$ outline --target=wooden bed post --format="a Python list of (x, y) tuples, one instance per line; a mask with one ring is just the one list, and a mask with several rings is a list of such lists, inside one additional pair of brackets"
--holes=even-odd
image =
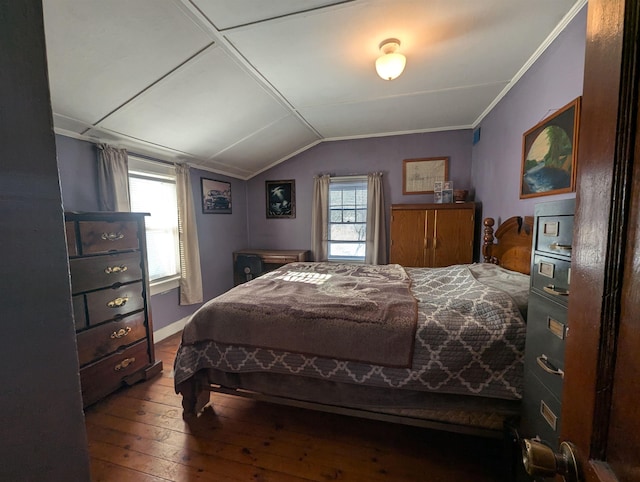
[(489, 263), (489, 262), (493, 263), (495, 258), (491, 256), (491, 247), (494, 243), (494, 231), (493, 227), (495, 223), (493, 218), (488, 217), (484, 219), (483, 223), (484, 227), (484, 233), (482, 251), (484, 262)]

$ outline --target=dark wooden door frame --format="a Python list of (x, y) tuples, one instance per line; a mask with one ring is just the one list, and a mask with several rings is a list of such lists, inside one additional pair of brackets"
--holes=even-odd
[[(613, 383), (620, 312), (625, 248), (629, 223), (630, 200), (638, 113), (638, 39), (640, 7), (637, 0), (590, 0), (588, 6), (585, 70), (579, 150), (578, 182), (572, 269), (571, 297), (569, 303), (569, 335), (567, 339), (566, 378), (563, 395), (563, 425), (561, 439), (573, 441), (578, 446), (578, 458), (588, 480), (616, 480), (606, 461), (609, 415)], [(585, 391), (593, 396), (584, 397)]]

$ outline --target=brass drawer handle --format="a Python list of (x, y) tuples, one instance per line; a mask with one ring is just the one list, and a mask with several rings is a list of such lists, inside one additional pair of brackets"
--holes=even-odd
[(110, 241), (114, 241), (122, 239), (125, 237), (123, 233), (119, 232), (111, 232), (109, 233), (103, 232), (101, 236), (102, 239), (105, 240)]
[(545, 292), (557, 296), (567, 296), (569, 295), (569, 291), (564, 289), (558, 288), (557, 288), (553, 285), (548, 285), (543, 288)]
[(560, 244), (556, 242), (550, 244), (550, 249), (559, 250), (570, 251), (572, 250), (572, 246), (569, 244), (570, 245), (564, 244)]
[(126, 368), (131, 364), (135, 362), (135, 357), (130, 357), (132, 358), (126, 358), (121, 362), (114, 367), (114, 371), (119, 371)]
[(128, 267), (125, 265), (121, 265), (123, 266), (113, 266), (107, 267), (103, 270), (106, 274), (110, 274), (119, 273), (127, 271)]
[(131, 327), (126, 327), (126, 329), (124, 328), (119, 329), (118, 331), (114, 331), (110, 336), (111, 339), (118, 339), (128, 335), (131, 331)]
[(115, 299), (108, 302), (107, 301), (107, 306), (110, 308), (119, 308), (125, 305), (127, 302), (129, 298), (127, 297), (119, 297)]
[(546, 372), (553, 375), (558, 375), (562, 378), (564, 378), (564, 374), (563, 370), (557, 368), (552, 365), (548, 360), (547, 356), (544, 353), (536, 358), (537, 364)]

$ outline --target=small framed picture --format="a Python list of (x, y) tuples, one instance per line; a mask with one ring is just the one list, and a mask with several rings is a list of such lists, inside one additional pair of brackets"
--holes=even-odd
[(444, 181), (448, 176), (448, 157), (441, 157), (437, 158), (430, 158), (408, 159), (403, 160), (403, 195), (412, 194), (430, 194), (435, 192), (435, 183)]
[(227, 182), (205, 178), (201, 178), (201, 186), (202, 212), (205, 214), (232, 214), (231, 188), (231, 183)]
[(296, 218), (295, 203), (295, 180), (282, 180), (280, 181), (265, 181), (266, 203), (266, 216), (268, 219), (287, 218)]

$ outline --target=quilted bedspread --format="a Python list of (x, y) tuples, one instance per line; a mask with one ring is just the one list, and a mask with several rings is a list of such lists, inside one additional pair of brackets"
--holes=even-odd
[(289, 352), (204, 341), (180, 346), (175, 360), (174, 379), (176, 386), (189, 378), (201, 369), (212, 368), (232, 372), (273, 372), (372, 386), (511, 399), (521, 399), (525, 324), (513, 299), (505, 292), (488, 286), (476, 280), (466, 264), (441, 268), (405, 268), (412, 280), (411, 290), (418, 303), (418, 319), (411, 368), (394, 368)]

